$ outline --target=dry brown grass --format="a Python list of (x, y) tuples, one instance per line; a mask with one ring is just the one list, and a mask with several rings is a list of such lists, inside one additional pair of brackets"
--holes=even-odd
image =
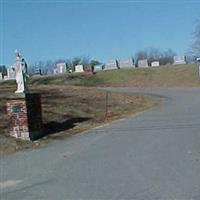
[(5, 110), (6, 97), (15, 90), (14, 86), (4, 85), (0, 85), (0, 113), (1, 111), (0, 120), (1, 121), (0, 128), (0, 153), (11, 153), (26, 148), (35, 147), (38, 145), (49, 142), (56, 139), (62, 139), (66, 137), (83, 131), (101, 124), (106, 123), (112, 120), (121, 118), (128, 115), (145, 110), (161, 102), (161, 98), (155, 97), (150, 97), (139, 95), (127, 95), (108, 93), (107, 112), (106, 111), (106, 92), (97, 90), (96, 88), (85, 87), (46, 85), (35, 85), (31, 87), (31, 91), (40, 92), (42, 95), (43, 122), (45, 129), (46, 135), (35, 142), (23, 141), (17, 140), (8, 136), (7, 129), (7, 122)]

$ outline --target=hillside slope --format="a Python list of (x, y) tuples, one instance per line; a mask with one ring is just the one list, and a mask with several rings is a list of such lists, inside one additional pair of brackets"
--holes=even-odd
[[(111, 86), (118, 87), (116, 86), (125, 87), (200, 87), (200, 79), (198, 75), (198, 65), (168, 65), (166, 66), (161, 66), (157, 68), (147, 68), (125, 69), (107, 71), (103, 71), (99, 72), (94, 75), (89, 75), (81, 73), (66, 74), (37, 77), (31, 77), (28, 84), (31, 86), (46, 85), (64, 85), (85, 86), (102, 87)], [(5, 81), (0, 83), (1, 84), (9, 85), (7, 84), (13, 85), (15, 81)]]
[(200, 79), (198, 76), (198, 69), (197, 65), (169, 65), (167, 66), (163, 66), (156, 68), (144, 68), (128, 69), (124, 69), (108, 71), (104, 71), (94, 74), (96, 75), (74, 74), (67, 74), (52, 76), (39, 77), (35, 77), (30, 79), (30, 84), (34, 85), (47, 84), (66, 85), (89, 86), (98, 86), (102, 87), (106, 86), (137, 87), (200, 87)]

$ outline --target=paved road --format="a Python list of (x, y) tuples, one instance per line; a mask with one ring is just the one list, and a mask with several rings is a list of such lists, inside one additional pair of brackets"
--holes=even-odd
[(78, 200), (82, 199), (109, 200), (113, 199), (154, 200), (158, 199), (165, 200), (200, 200), (200, 93), (200, 89), (122, 89), (116, 89), (119, 91), (142, 93), (151, 93), (166, 96), (167, 99), (165, 103), (148, 111), (127, 119), (118, 121), (106, 126), (91, 130), (86, 134), (75, 136), (64, 141), (58, 141), (35, 150), (29, 150), (5, 157), (0, 159), (1, 174), (0, 179), (0, 199), (18, 200), (63, 200), (67, 199)]

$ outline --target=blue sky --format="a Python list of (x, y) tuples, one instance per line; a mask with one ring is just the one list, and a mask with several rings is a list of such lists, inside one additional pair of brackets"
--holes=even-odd
[(187, 52), (192, 41), (192, 33), (194, 30), (196, 20), (200, 15), (199, 11), (200, 1), (160, 1), (117, 1), (111, 0), (95, 1), (84, 0), (80, 1), (54, 0), (29, 1), (0, 0), (0, 64), (11, 65), (14, 61), (14, 49), (19, 48), (28, 62), (31, 63), (41, 60), (45, 61), (49, 59), (54, 60), (60, 58), (71, 58), (77, 56), (87, 56), (102, 61), (114, 58), (127, 58), (133, 56), (136, 51), (150, 47), (154, 47), (163, 50), (171, 48), (176, 52), (180, 54)]

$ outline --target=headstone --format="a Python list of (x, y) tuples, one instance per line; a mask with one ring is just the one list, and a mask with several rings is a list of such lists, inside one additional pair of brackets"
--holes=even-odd
[(3, 76), (1, 72), (0, 73), (0, 80), (3, 80)]
[(38, 66), (34, 71), (33, 76), (41, 76), (42, 74), (41, 70)]
[(119, 62), (119, 67), (120, 69), (125, 68), (131, 68), (135, 67), (133, 58), (128, 58), (130, 59), (120, 59)]
[(148, 60), (146, 59), (142, 59), (144, 60), (138, 60), (138, 67), (142, 67), (140, 68), (144, 67), (148, 67)]
[(152, 63), (151, 61), (151, 66), (154, 67), (159, 67), (160, 66), (159, 61), (153, 61)]
[(54, 74), (66, 73), (67, 69), (66, 71), (66, 67), (67, 67), (65, 62), (61, 62), (63, 63), (57, 63), (55, 66), (54, 70)]
[(59, 72), (57, 68), (54, 68), (53, 71), (54, 74), (58, 74)]
[(105, 65), (104, 70), (112, 70), (119, 69), (118, 65), (118, 61), (116, 60), (110, 60), (106, 62)]
[(98, 72), (103, 70), (103, 64), (99, 64), (101, 65), (95, 65), (94, 68), (94, 72)]
[(177, 55), (179, 56), (174, 56), (174, 63), (175, 65), (182, 64), (186, 64), (186, 57), (182, 55)]
[(66, 63), (62, 62), (64, 63), (57, 63), (56, 66), (58, 70), (58, 73), (65, 73), (66, 71)]
[(93, 69), (92, 65), (88, 64), (86, 65), (84, 65), (84, 72), (88, 74), (93, 74)]
[(83, 65), (76, 65), (75, 68), (75, 72), (80, 72), (78, 73), (83, 72), (84, 72), (84, 68)]
[(7, 69), (7, 80), (15, 79), (15, 73), (13, 69), (12, 68), (12, 67), (8, 68)]

